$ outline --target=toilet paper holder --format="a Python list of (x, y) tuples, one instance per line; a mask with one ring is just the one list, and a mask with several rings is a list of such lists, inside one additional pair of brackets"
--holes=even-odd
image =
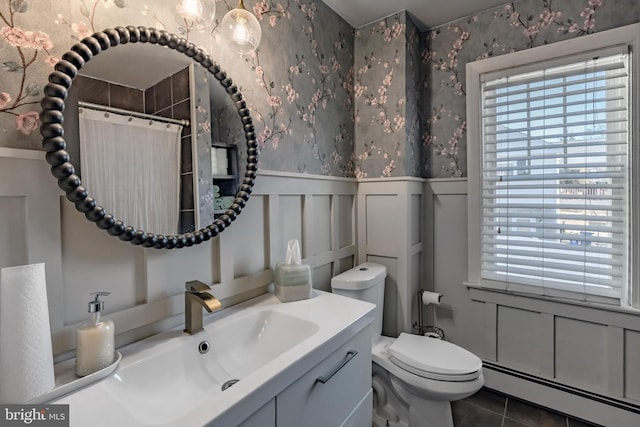
[(429, 325), (424, 325), (424, 308), (426, 304), (423, 303), (423, 295), (426, 291), (423, 289), (417, 290), (418, 317), (418, 322), (414, 323), (413, 328), (418, 335), (428, 336), (430, 337), (444, 340), (445, 336), (444, 331), (440, 328), (435, 326)]

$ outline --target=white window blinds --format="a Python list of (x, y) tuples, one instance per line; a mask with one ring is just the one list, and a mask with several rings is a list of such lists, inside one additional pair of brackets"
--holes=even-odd
[(507, 70), (509, 74), (481, 76), (482, 180), (481, 275), (483, 281), (495, 281), (512, 286), (537, 287), (543, 293), (550, 289), (619, 298), (622, 286), (628, 280), (629, 212), (629, 68), (627, 46), (585, 59), (574, 59), (542, 69)]

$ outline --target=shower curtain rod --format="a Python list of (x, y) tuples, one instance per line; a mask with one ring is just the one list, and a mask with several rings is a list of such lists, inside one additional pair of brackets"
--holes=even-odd
[(189, 120), (185, 120), (173, 119), (159, 116), (136, 112), (112, 107), (80, 101), (78, 103), (79, 107), (87, 108), (100, 111), (109, 112), (122, 115), (135, 117), (145, 119), (167, 123), (176, 124), (184, 126), (189, 126)]

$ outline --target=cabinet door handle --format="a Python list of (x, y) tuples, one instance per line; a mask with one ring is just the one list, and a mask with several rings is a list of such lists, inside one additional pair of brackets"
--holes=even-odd
[(349, 350), (346, 355), (346, 356), (342, 362), (328, 374), (317, 378), (315, 382), (319, 382), (325, 384), (352, 359), (359, 353), (355, 350)]

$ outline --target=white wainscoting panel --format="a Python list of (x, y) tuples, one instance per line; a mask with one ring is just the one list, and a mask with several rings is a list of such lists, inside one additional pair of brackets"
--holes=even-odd
[(608, 393), (608, 355), (607, 326), (582, 320), (555, 316), (555, 349), (556, 369), (555, 378), (563, 382), (601, 393)]
[(39, 263), (45, 263), (45, 269), (50, 322), (54, 325), (63, 323), (63, 314), (61, 310), (63, 299), (61, 271), (59, 198), (62, 193), (50, 172), (49, 166), (44, 159), (44, 152), (4, 148), (0, 148), (0, 231), (2, 237), (0, 241), (0, 267), (5, 267)]
[(497, 361), (501, 362), (519, 369), (527, 370), (538, 374), (541, 373), (541, 314), (533, 311), (516, 309), (511, 307), (503, 306), (498, 306), (497, 325), (497, 343), (505, 343), (510, 342), (515, 344), (510, 346), (503, 345), (499, 345), (497, 349)]
[(298, 238), (303, 248), (303, 261), (311, 265), (314, 271), (314, 286), (328, 290), (331, 276), (354, 266), (355, 256), (355, 219), (356, 183), (354, 179), (342, 179), (309, 175), (260, 172), (252, 196), (243, 212), (229, 229), (210, 241), (193, 247), (174, 250), (147, 249), (131, 245), (107, 234), (85, 219), (66, 199), (50, 173), (43, 152), (0, 148), (0, 230), (4, 236), (0, 244), (0, 267), (45, 261), (54, 355), (58, 361), (72, 357), (75, 346), (75, 329), (88, 317), (87, 304), (91, 291), (109, 291), (112, 295), (105, 299), (107, 315), (115, 321), (116, 345), (120, 346), (183, 323), (185, 281), (200, 280), (212, 286), (212, 293), (229, 306), (265, 292), (273, 281), (272, 266), (284, 259), (287, 240)]
[(640, 332), (630, 330), (626, 330), (624, 334), (625, 349), (624, 360), (625, 367), (624, 390), (624, 394), (630, 398), (640, 401), (640, 381), (637, 380), (640, 378)]
[(383, 178), (359, 180), (358, 191), (358, 262), (375, 262), (385, 265), (387, 269), (383, 325), (383, 335), (396, 336), (402, 332), (411, 332), (414, 324), (418, 318), (418, 311), (417, 291), (421, 288), (429, 289), (430, 283), (425, 283), (424, 268), (424, 229), (422, 225), (424, 214), (424, 202), (425, 180), (413, 177)]

